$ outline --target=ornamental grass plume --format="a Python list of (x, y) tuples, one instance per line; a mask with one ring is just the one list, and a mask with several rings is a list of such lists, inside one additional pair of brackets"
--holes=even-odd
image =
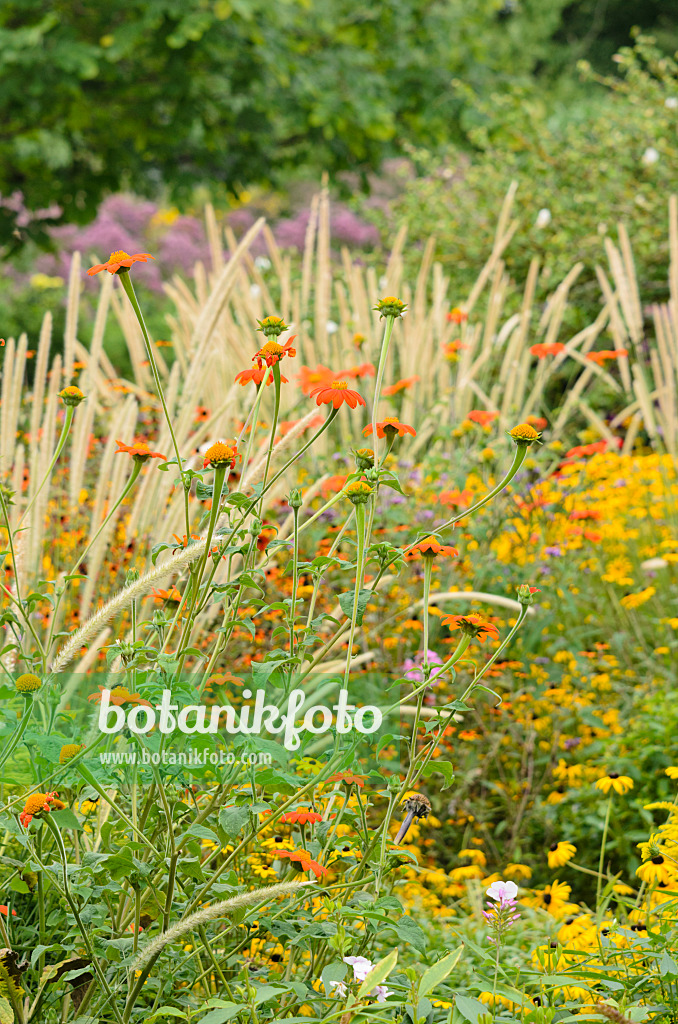
[(138, 971), (159, 955), (166, 946), (188, 933), (198, 929), (206, 923), (224, 917), (243, 908), (260, 903), (262, 907), (270, 900), (295, 896), (308, 887), (317, 884), (310, 880), (294, 882), (285, 882), (240, 894), (203, 908), (184, 918), (158, 936), (144, 947), (131, 965), (131, 970)]

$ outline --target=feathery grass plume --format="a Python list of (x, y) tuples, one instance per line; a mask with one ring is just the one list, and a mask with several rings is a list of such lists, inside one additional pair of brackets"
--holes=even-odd
[(305, 888), (316, 885), (315, 881), (307, 881), (282, 883), (244, 893), (201, 909), (188, 916), (151, 941), (140, 953), (136, 960), (131, 965), (130, 970), (134, 971), (140, 969), (159, 953), (166, 946), (192, 930), (209, 921), (214, 920), (242, 907), (250, 906), (259, 903), (263, 905), (270, 900), (294, 895)]
[(595, 1010), (602, 1015), (616, 1024), (632, 1024), (631, 1020), (618, 1009), (603, 1002), (596, 1002), (594, 1005)]
[(99, 608), (69, 639), (57, 653), (52, 663), (51, 672), (56, 673), (63, 671), (76, 655), (81, 647), (87, 645), (110, 619), (136, 599), (147, 594), (158, 581), (176, 572), (180, 572), (203, 553), (206, 542), (206, 536), (170, 558), (161, 565), (153, 568), (143, 575), (136, 581), (126, 586)]

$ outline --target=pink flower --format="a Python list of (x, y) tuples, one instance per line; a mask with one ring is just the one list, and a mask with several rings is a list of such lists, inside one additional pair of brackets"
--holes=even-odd
[(354, 971), (354, 980), (363, 982), (374, 966), (370, 960), (361, 956), (356, 957), (343, 957), (344, 962), (352, 966)]
[(518, 894), (518, 887), (513, 881), (495, 881), (486, 891), (487, 896), (496, 901), (503, 907), (512, 903), (516, 898)]

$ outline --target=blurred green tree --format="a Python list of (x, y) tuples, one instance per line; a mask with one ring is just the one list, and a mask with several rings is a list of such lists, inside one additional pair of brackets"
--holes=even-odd
[[(288, 169), (306, 165), (335, 172), (343, 168), (368, 170), (409, 141), (431, 146), (460, 137), (460, 95), (451, 88), (452, 77), (461, 77), (477, 90), (489, 82), (527, 80), (537, 60), (546, 60), (565, 0), (523, 0), (519, 6), (500, 0), (315, 0), (107, 0), (4, 0), (0, 13), (0, 196), (21, 192), (30, 211), (58, 203), (67, 221), (89, 219), (103, 193), (123, 186), (147, 193), (166, 183), (176, 200), (203, 181), (233, 190), (256, 181), (273, 181)], [(0, 229), (13, 230), (35, 235), (45, 221), (13, 217), (6, 207), (0, 217)]]

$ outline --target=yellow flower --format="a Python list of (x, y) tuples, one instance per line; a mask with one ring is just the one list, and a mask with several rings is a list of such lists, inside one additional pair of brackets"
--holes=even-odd
[(84, 749), (83, 745), (79, 744), (67, 744), (61, 747), (59, 758), (59, 764), (65, 764), (77, 755), (80, 751)]
[(532, 875), (532, 870), (529, 866), (518, 863), (511, 863), (506, 866), (504, 873), (505, 876), (510, 879), (524, 879), (529, 880)]
[(562, 867), (576, 855), (576, 847), (571, 843), (563, 841), (552, 844), (547, 854), (548, 863), (548, 867), (552, 869)]
[(630, 610), (636, 609), (648, 601), (656, 592), (656, 588), (650, 586), (639, 592), (634, 594), (630, 594), (620, 599), (620, 603), (625, 609)]
[(525, 423), (520, 423), (508, 432), (509, 436), (515, 441), (518, 446), (529, 446), (534, 443), (539, 441), (541, 434), (531, 424)]
[(458, 857), (463, 858), (470, 859), (474, 864), (478, 864), (484, 867), (487, 863), (486, 856), (482, 850), (474, 849), (464, 849), (459, 852)]
[(663, 854), (657, 853), (656, 855), (642, 863), (636, 870), (636, 874), (641, 880), (649, 885), (661, 883), (668, 884), (674, 880), (676, 873)]
[(18, 691), (24, 693), (35, 691), (40, 689), (42, 685), (41, 679), (36, 675), (32, 673), (25, 673), (20, 675), (15, 682), (15, 686)]
[(372, 488), (364, 481), (361, 480), (350, 483), (344, 490), (344, 495), (355, 505), (367, 503), (372, 492)]
[(678, 766), (670, 766), (665, 769), (665, 773), (670, 779), (674, 780), (678, 780)]
[(559, 917), (573, 905), (568, 903), (572, 887), (556, 880), (552, 884), (547, 886), (542, 890), (533, 890), (533, 897), (523, 898), (522, 903), (546, 910), (555, 917)]
[(621, 796), (634, 787), (633, 779), (615, 772), (610, 772), (595, 783), (595, 787), (606, 794), (612, 789)]
[(85, 398), (85, 394), (76, 386), (72, 385), (66, 387), (59, 392), (58, 395), (64, 402), (68, 406), (78, 406)]

